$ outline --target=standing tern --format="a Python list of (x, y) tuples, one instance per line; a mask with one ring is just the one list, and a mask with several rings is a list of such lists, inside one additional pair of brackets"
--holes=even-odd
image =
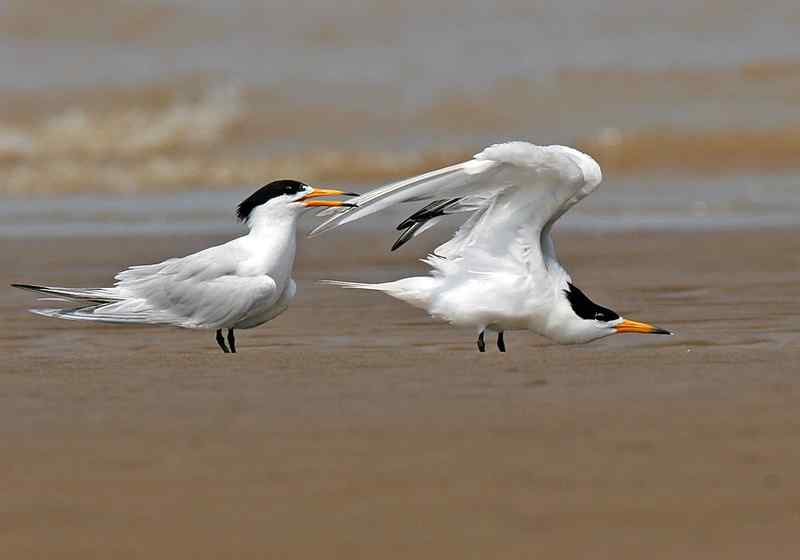
[(422, 261), (431, 267), (430, 275), (405, 278), (396, 281), (376, 284), (335, 281), (326, 282), (344, 287), (380, 291), (427, 311), (434, 318), (444, 320), (454, 325), (476, 329), (478, 350), (485, 352), (485, 330), (498, 332), (497, 344), (499, 351), (505, 352), (504, 331), (528, 329), (563, 344), (584, 343), (618, 333), (672, 334), (666, 330), (651, 325), (621, 318), (616, 312), (596, 304), (575, 286), (570, 276), (557, 260), (551, 230), (556, 221), (575, 204), (590, 194), (602, 182), (601, 168), (591, 157), (572, 148), (561, 146), (539, 146), (520, 141), (491, 145), (470, 160), (378, 188), (353, 199), (354, 207), (338, 212), (314, 230), (313, 235), (367, 216), (399, 203), (431, 201), (399, 224), (400, 236), (392, 247), (393, 251), (443, 219), (445, 215), (459, 213), (471, 214), (451, 239)]
[[(359, 195), (335, 190), (314, 188), (296, 180), (278, 180), (261, 188), (238, 205), (237, 217), (249, 227), (249, 234), (181, 258), (172, 258), (156, 264), (133, 266), (115, 276), (116, 283), (111, 288), (70, 288), (17, 284), (11, 286), (38, 292), (70, 304), (60, 308), (31, 310), (36, 314), (64, 319), (116, 323), (131, 323), (176, 326), (186, 328), (216, 330), (216, 341), (224, 353), (236, 353), (234, 330), (252, 328), (267, 322), (285, 311), (296, 292), (296, 283), (291, 277), (295, 254), (297, 220), (308, 207), (347, 207), (353, 204), (332, 200), (309, 200), (320, 196)], [(222, 329), (228, 329), (226, 346)]]

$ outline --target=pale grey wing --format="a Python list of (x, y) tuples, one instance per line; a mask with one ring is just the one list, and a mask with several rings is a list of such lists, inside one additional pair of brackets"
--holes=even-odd
[(228, 327), (245, 318), (255, 306), (262, 307), (279, 298), (275, 281), (267, 275), (241, 276), (236, 274), (236, 264), (238, 260), (235, 247), (221, 245), (183, 258), (167, 260), (162, 263), (131, 268), (118, 274), (115, 288), (125, 300), (106, 306), (101, 311), (119, 316), (147, 318), (148, 322), (163, 322), (187, 327), (214, 328)]
[(438, 199), (445, 200), (478, 194), (490, 187), (490, 179), (499, 166), (497, 162), (474, 159), (380, 187), (347, 201), (356, 204), (356, 208), (348, 208), (336, 213), (312, 231), (311, 235), (317, 235), (353, 221), (361, 219), (399, 203), (430, 201)]
[(552, 229), (557, 220), (576, 204), (588, 196), (597, 189), (602, 180), (602, 173), (598, 164), (589, 156), (572, 148), (560, 146), (555, 146), (552, 148), (558, 148), (564, 157), (572, 161), (580, 170), (580, 177), (576, 184), (577, 188), (573, 193), (546, 222), (541, 229), (540, 242), (544, 258), (549, 262), (558, 263), (551, 234)]
[(540, 233), (547, 228), (572, 205), (592, 191), (600, 181), (600, 168), (592, 158), (576, 150), (560, 146), (538, 146), (525, 142), (509, 142), (488, 147), (469, 161), (375, 189), (353, 200), (359, 206), (334, 216), (317, 228), (316, 233), (351, 222), (400, 202), (433, 201), (399, 225), (417, 229), (410, 236), (424, 230), (427, 220), (438, 220), (443, 215), (456, 212), (468, 212), (472, 214), (451, 240), (436, 249), (435, 255), (448, 259), (460, 258), (468, 250), (481, 261), (514, 262), (541, 259)]

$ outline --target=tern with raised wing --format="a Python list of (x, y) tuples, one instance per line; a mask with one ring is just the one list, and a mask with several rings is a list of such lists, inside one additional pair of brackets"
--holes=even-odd
[[(111, 323), (167, 325), (193, 329), (208, 329), (216, 331), (216, 342), (224, 353), (236, 353), (235, 329), (247, 329), (263, 324), (285, 311), (297, 291), (292, 275), (296, 244), (296, 224), (303, 211), (310, 207), (347, 207), (350, 203), (334, 200), (317, 200), (320, 196), (357, 195), (336, 190), (314, 188), (296, 180), (279, 180), (262, 187), (238, 205), (237, 217), (250, 228), (247, 234), (220, 245), (180, 258), (172, 258), (156, 264), (133, 266), (116, 275), (114, 287), (98, 288), (72, 288), (19, 284), (12, 286), (33, 291), (65, 303), (57, 308), (31, 310), (40, 315), (65, 319)], [(222, 330), (227, 328), (227, 345)]]
[(317, 234), (365, 217), (402, 203), (428, 203), (397, 225), (400, 235), (391, 250), (397, 249), (450, 214), (462, 213), (469, 216), (452, 238), (422, 260), (431, 267), (430, 274), (375, 284), (358, 282), (326, 281), (344, 287), (379, 291), (427, 311), (433, 318), (476, 330), (478, 351), (485, 352), (485, 331), (497, 332), (497, 348), (505, 353), (505, 331), (528, 329), (562, 344), (585, 343), (617, 333), (672, 334), (666, 330), (648, 324), (622, 318), (618, 313), (594, 303), (580, 290), (558, 260), (551, 234), (554, 224), (569, 209), (596, 189), (603, 178), (599, 164), (587, 154), (566, 146), (540, 146), (520, 141), (492, 145), (475, 155), (473, 159), (371, 190), (355, 199), (353, 207), (339, 211), (311, 233)]

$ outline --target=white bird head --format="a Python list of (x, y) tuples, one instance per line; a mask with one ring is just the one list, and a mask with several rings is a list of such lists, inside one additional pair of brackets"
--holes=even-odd
[(283, 212), (287, 210), (299, 212), (310, 207), (352, 207), (356, 205), (336, 200), (310, 200), (310, 199), (323, 196), (358, 196), (357, 193), (344, 192), (338, 190), (314, 188), (300, 181), (284, 179), (272, 182), (260, 188), (238, 205), (237, 216), (242, 222), (248, 222), (255, 211), (260, 213), (273, 211), (278, 212)]
[(612, 310), (598, 305), (593, 302), (580, 290), (568, 281), (567, 288), (563, 290), (564, 297), (569, 306), (569, 316), (561, 327), (561, 335), (569, 338), (568, 343), (582, 343), (619, 333), (631, 333), (673, 335), (670, 331), (645, 323), (625, 319)]

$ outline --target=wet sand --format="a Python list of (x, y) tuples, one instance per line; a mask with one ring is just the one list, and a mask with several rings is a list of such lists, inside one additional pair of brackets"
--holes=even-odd
[[(0, 428), (2, 435), (0, 545), (4, 558), (699, 558), (796, 558), (800, 552), (800, 240), (797, 230), (757, 232), (588, 234), (560, 234), (558, 250), (578, 285), (596, 301), (629, 316), (675, 330), (677, 337), (618, 336), (583, 347), (561, 347), (529, 333), (509, 333), (507, 354), (475, 352), (473, 334), (432, 322), (420, 311), (383, 296), (314, 285), (316, 278), (392, 279), (421, 266), (413, 261), (421, 246), (391, 257), (384, 250), (388, 241), (340, 234), (303, 242), (297, 273), (300, 294), (288, 312), (268, 325), (239, 333), (239, 355), (221, 355), (210, 333), (163, 328), (80, 325), (27, 314), (33, 295), (7, 288), (1, 290)], [(122, 265), (150, 262), (201, 248), (219, 239), (138, 237), (3, 240), (0, 281), (104, 285)]]

